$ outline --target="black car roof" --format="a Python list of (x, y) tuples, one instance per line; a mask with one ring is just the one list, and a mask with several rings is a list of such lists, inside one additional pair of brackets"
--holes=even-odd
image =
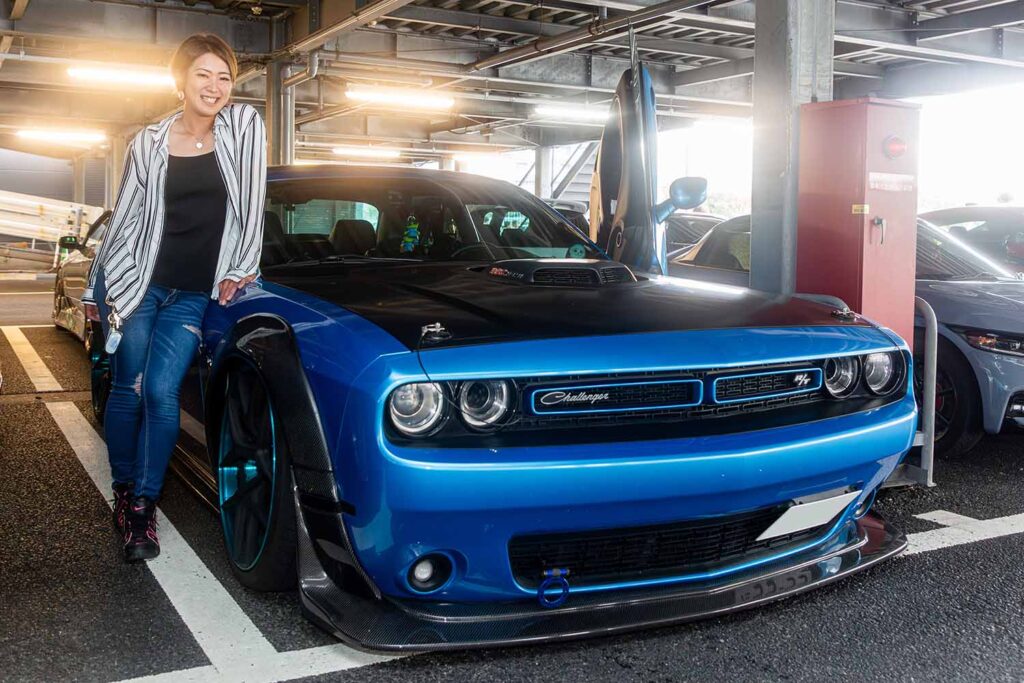
[(268, 167), (267, 177), (269, 181), (300, 179), (350, 179), (383, 178), (430, 180), (448, 185), (483, 184), (500, 184), (515, 187), (512, 183), (483, 176), (460, 172), (408, 167), (361, 165), (321, 164), (317, 165), (281, 165)]

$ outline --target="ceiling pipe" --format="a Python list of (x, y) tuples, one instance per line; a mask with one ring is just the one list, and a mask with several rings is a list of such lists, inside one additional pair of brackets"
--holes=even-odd
[(296, 73), (283, 81), (282, 86), (286, 88), (291, 88), (314, 79), (317, 77), (319, 70), (319, 50), (313, 50), (308, 54), (307, 68), (303, 71)]
[(300, 40), (281, 49), (276, 56), (283, 57), (293, 54), (307, 52), (319, 48), (332, 39), (342, 34), (356, 29), (378, 19), (383, 16), (410, 3), (413, 0), (380, 0), (366, 6), (340, 21), (326, 28), (319, 30)]
[(632, 29), (639, 30), (676, 20), (670, 13), (692, 9), (710, 4), (712, 0), (669, 0), (653, 6), (611, 19), (597, 17), (583, 27), (557, 36), (539, 38), (523, 46), (504, 51), (469, 65), (469, 70), (474, 71), (523, 63), (569, 51), (578, 47), (621, 35)]

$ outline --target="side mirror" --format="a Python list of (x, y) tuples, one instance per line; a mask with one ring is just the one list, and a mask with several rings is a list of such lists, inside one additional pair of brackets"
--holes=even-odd
[(75, 249), (81, 249), (82, 245), (78, 241), (77, 237), (73, 235), (68, 235), (59, 237), (59, 247), (70, 250)]
[(704, 203), (707, 197), (707, 179), (702, 177), (682, 177), (672, 182), (669, 189), (669, 198), (655, 206), (655, 218), (658, 223), (664, 222), (675, 210), (682, 210), (694, 208)]
[(1007, 238), (1004, 245), (1006, 260), (1016, 263), (1020, 263), (1024, 264), (1024, 232), (1019, 232)]

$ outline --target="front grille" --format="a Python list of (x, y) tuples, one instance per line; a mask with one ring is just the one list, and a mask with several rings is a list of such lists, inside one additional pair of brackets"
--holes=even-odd
[(689, 407), (699, 404), (702, 399), (702, 383), (694, 378), (669, 381), (573, 385), (558, 387), (548, 387), (531, 391), (527, 400), (533, 414), (575, 414), (653, 410)]
[(568, 569), (570, 586), (598, 585), (697, 574), (782, 552), (822, 537), (835, 521), (791, 534), (760, 541), (756, 540), (788, 507), (781, 505), (740, 514), (658, 525), (569, 533), (543, 534), (514, 537), (509, 544), (510, 562), (516, 582), (526, 588), (538, 588), (546, 569)]
[(593, 286), (599, 284), (597, 273), (593, 270), (573, 268), (542, 268), (535, 271), (533, 277), (534, 283), (562, 286)]
[(745, 374), (718, 378), (714, 381), (713, 396), (715, 402), (723, 403), (820, 390), (822, 382), (822, 371), (817, 368), (799, 368), (797, 369), (763, 373)]
[(626, 267), (607, 267), (600, 269), (600, 276), (602, 284), (615, 284), (636, 281), (631, 272)]
[[(768, 411), (783, 407), (802, 405), (825, 400), (821, 389), (800, 393), (715, 403), (710, 394), (717, 378), (735, 375), (735, 370), (704, 370), (688, 372), (652, 372), (639, 375), (608, 375), (597, 378), (578, 376), (558, 378), (517, 378), (515, 383), (522, 400), (522, 414), (506, 429), (513, 431), (611, 425), (625, 425), (667, 422), (679, 422)], [(631, 391), (651, 397), (652, 402), (645, 406), (622, 404), (621, 408), (604, 411), (590, 410), (593, 406), (576, 406), (580, 410), (538, 409), (535, 403), (550, 391), (590, 386), (615, 385), (632, 385)], [(816, 367), (806, 363), (745, 368), (745, 374), (818, 371)], [(702, 383), (701, 396), (694, 396), (691, 401), (656, 403), (667, 396), (665, 392), (675, 392), (675, 398), (682, 398), (681, 393), (688, 385), (683, 382)]]

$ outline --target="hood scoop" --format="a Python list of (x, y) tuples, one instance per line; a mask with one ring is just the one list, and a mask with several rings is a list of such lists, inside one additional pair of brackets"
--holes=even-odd
[(550, 259), (517, 259), (500, 261), (478, 269), (490, 278), (526, 284), (566, 287), (597, 287), (638, 282), (637, 278), (629, 268), (622, 264), (601, 260)]

